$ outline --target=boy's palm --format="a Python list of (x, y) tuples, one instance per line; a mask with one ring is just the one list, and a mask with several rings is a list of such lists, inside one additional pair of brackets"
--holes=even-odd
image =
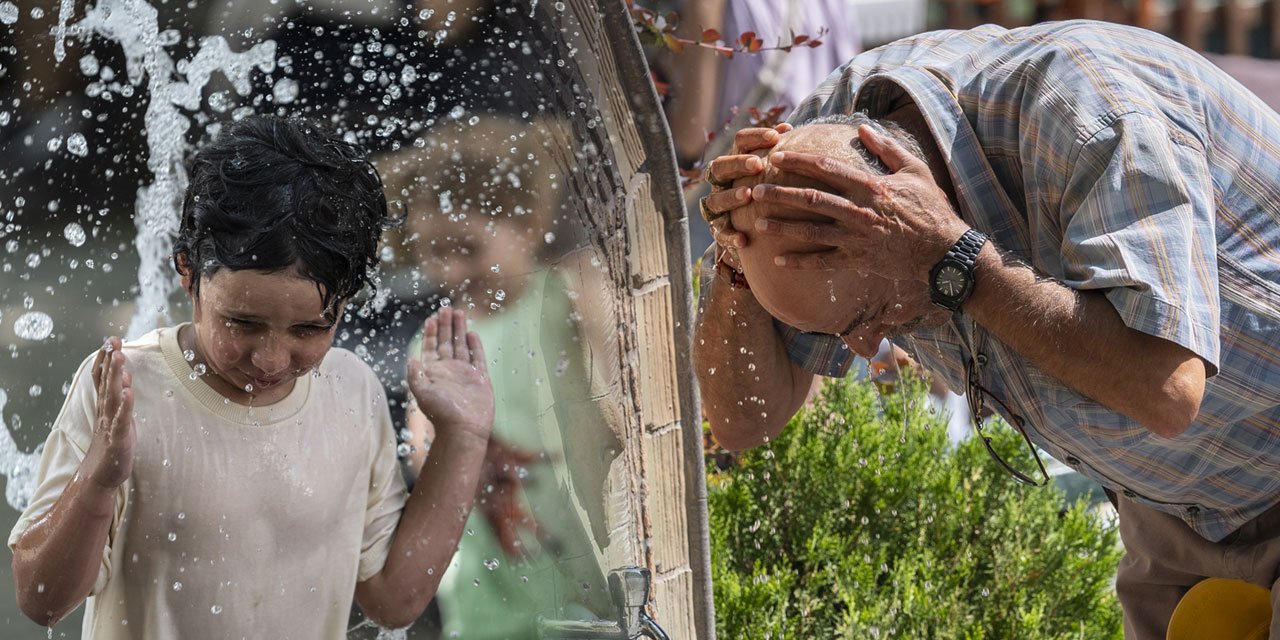
[(467, 322), (464, 313), (445, 307), (425, 322), (423, 347), (419, 358), (409, 360), (409, 386), (419, 408), (436, 427), (440, 436), (450, 431), (465, 432), (487, 439), (492, 428), (494, 412), (494, 398), (481, 343), (476, 333), (467, 333)]
[(131, 473), (136, 436), (132, 417), (134, 397), (131, 385), (131, 375), (124, 368), (125, 358), (121, 350), (121, 340), (112, 336), (100, 351), (94, 363), (92, 373), (97, 396), (91, 444), (85, 460), (90, 478), (97, 484), (106, 488), (115, 488), (124, 483)]

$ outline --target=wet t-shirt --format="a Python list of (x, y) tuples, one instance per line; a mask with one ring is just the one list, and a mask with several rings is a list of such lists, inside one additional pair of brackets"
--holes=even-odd
[[(254, 408), (227, 401), (193, 373), (177, 342), (177, 328), (160, 329), (123, 346), (135, 393), (136, 456), (131, 476), (117, 493), (115, 515), (84, 619), (84, 638), (98, 640), (122, 638), (189, 639), (212, 638), (343, 639), (356, 583), (381, 571), (406, 498), (385, 398), (375, 375), (349, 351), (332, 349), (316, 372), (299, 378), (289, 396), (272, 405)], [(75, 473), (90, 444), (96, 392), (91, 378), (92, 356), (81, 365), (43, 451), (36, 492), (9, 537), (11, 549), (26, 529), (49, 511)]]

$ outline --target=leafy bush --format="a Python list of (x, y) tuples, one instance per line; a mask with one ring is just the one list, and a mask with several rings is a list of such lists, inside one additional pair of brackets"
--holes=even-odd
[[(1116, 530), (1088, 511), (1083, 501), (1066, 508), (1059, 490), (1020, 486), (991, 460), (978, 439), (951, 447), (940, 417), (927, 412), (923, 384), (916, 380), (878, 398), (873, 385), (849, 381), (830, 381), (815, 402), (794, 418), (777, 441), (744, 453), (728, 471), (709, 470), (709, 490), (715, 604), (718, 634), (721, 638), (784, 638), (1093, 639), (1121, 637), (1121, 614), (1111, 586), (1119, 551)], [(1018, 457), (1020, 440), (1012, 429), (1000, 429), (993, 445), (1007, 460)]]

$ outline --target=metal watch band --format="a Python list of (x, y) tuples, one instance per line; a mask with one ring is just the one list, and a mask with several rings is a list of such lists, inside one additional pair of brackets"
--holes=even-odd
[(963, 263), (971, 272), (982, 247), (989, 238), (977, 229), (970, 228), (962, 235), (945, 256)]

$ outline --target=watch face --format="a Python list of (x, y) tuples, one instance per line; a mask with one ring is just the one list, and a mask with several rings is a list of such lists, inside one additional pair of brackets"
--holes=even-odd
[(946, 265), (939, 270), (935, 279), (934, 286), (937, 291), (948, 298), (955, 298), (960, 296), (965, 291), (968, 281), (968, 276), (962, 271), (954, 266)]

